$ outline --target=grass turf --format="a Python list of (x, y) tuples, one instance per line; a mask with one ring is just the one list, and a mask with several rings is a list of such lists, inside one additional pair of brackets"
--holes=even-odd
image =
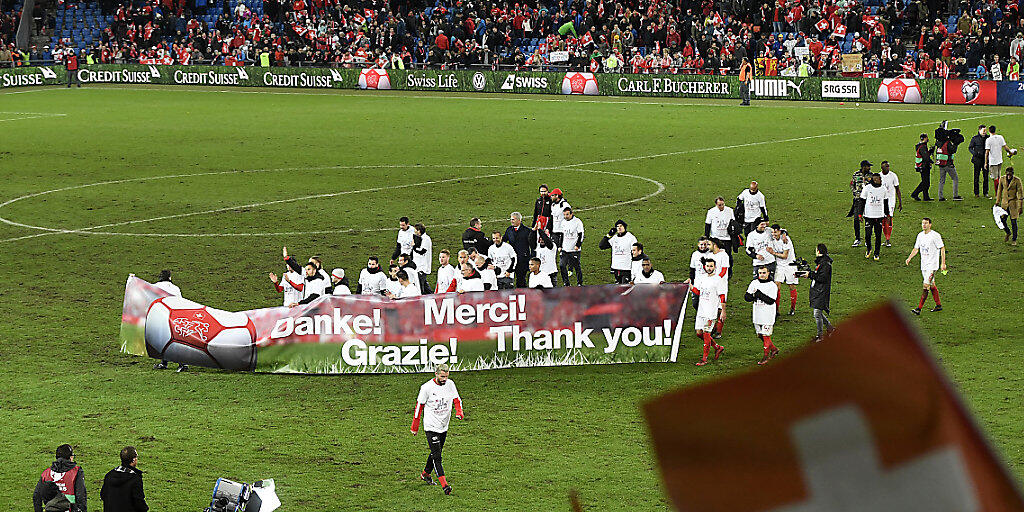
[[(566, 509), (569, 489), (578, 489), (584, 505), (639, 510), (667, 509), (638, 405), (662, 391), (752, 368), (761, 353), (738, 289), (745, 286), (749, 263), (739, 254), (723, 344), (730, 348), (722, 362), (696, 369), (697, 347), (689, 336), (679, 363), (504, 370), (452, 375), (465, 399), (468, 420), (454, 423), (444, 461), (456, 494), (449, 498), (415, 480), (426, 456), (425, 440), (407, 433), (413, 401), (425, 375), (312, 376), (258, 375), (196, 369), (186, 374), (150, 371), (153, 361), (117, 353), (124, 279), (130, 271), (150, 280), (162, 268), (171, 268), (186, 297), (231, 311), (279, 303), (265, 273), (279, 270), (282, 244), (301, 258), (314, 253), (354, 274), (369, 255), (390, 256), (399, 215), (428, 224), (436, 251), (456, 246), (469, 216), (486, 218), (485, 231), (501, 227), (512, 209), (529, 215), (538, 183), (561, 187), (589, 230), (584, 265), (587, 283), (609, 283), (608, 256), (595, 243), (617, 218), (624, 218), (668, 279), (682, 280), (707, 209), (718, 194), (730, 201), (753, 178), (761, 183), (773, 219), (788, 227), (799, 255), (811, 259), (815, 242), (827, 242), (834, 256), (833, 321), (888, 297), (913, 302), (920, 292), (918, 262), (903, 266), (923, 216), (931, 216), (947, 245), (951, 273), (938, 279), (946, 312), (921, 316), (920, 327), (1015, 475), (1024, 476), (1022, 391), (1016, 335), (1024, 326), (1020, 313), (1001, 305), (1019, 302), (1021, 251), (1005, 247), (992, 222), (990, 201), (973, 199), (966, 144), (958, 153), (963, 203), (916, 203), (908, 198), (917, 182), (912, 153), (917, 136), (949, 118), (969, 136), (980, 122), (997, 124), (1012, 145), (1024, 138), (1015, 109), (974, 107), (901, 107), (765, 102), (741, 110), (733, 102), (381, 93), (244, 93), (212, 89), (87, 87), (4, 95), (0, 166), (4, 201), (52, 189), (116, 181), (25, 198), (0, 208), (0, 216), (27, 225), (139, 234), (169, 233), (215, 235), (181, 237), (71, 234), (0, 224), (0, 265), (6, 277), (0, 298), (5, 330), (0, 349), (0, 433), (5, 441), (0, 506), (26, 508), (35, 482), (59, 443), (75, 443), (95, 508), (101, 479), (125, 443), (138, 446), (150, 504), (160, 510), (199, 510), (207, 504), (213, 481), (220, 476), (242, 481), (274, 476), (286, 510), (369, 510)], [(902, 182), (905, 209), (896, 217), (892, 248), (876, 263), (850, 247), (848, 178), (862, 158), (891, 161)], [(797, 316), (781, 318), (773, 338), (785, 354), (803, 346), (814, 332), (802, 282)], [(239, 207), (306, 196), (310, 199)], [(656, 193), (643, 201), (602, 208)]]

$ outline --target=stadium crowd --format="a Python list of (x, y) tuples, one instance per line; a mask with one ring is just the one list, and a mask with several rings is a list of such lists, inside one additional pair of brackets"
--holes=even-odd
[[(578, 70), (650, 73), (723, 73), (736, 71), (743, 57), (753, 58), (759, 74), (799, 76), (840, 73), (844, 54), (861, 54), (864, 72), (870, 76), (1018, 78), (1024, 31), (1016, 3), (922, 0), (894, 0), (886, 4), (869, 5), (853, 0), (782, 0), (760, 3), (749, 0), (703, 3), (662, 0), (652, 2), (595, 0), (552, 4), (530, 1), (489, 0), (381, 3), (377, 0), (217, 0), (213, 3), (178, 0), (153, 0), (124, 3), (104, 2), (102, 9), (114, 20), (102, 29), (102, 36), (89, 49), (88, 62), (209, 63), (234, 65), (295, 65), (376, 66), (381, 68), (503, 66), (521, 69), (547, 69), (552, 66)], [(57, 60), (70, 49), (85, 47), (82, 43), (63, 36), (52, 53)], [(64, 1), (62, 7), (75, 7), (74, 2)]]

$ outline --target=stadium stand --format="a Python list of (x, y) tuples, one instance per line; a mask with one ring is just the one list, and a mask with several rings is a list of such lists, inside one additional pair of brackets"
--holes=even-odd
[(807, 61), (812, 75), (839, 75), (845, 54), (860, 54), (866, 75), (890, 77), (959, 77), (1017, 79), (1024, 37), (1018, 5), (979, 1), (871, 0), (778, 0), (775, 5), (744, 0), (727, 2), (571, 0), (550, 6), (536, 2), (438, 0), (430, 6), (420, 2), (393, 2), (384, 7), (378, 0), (176, 0), (156, 0), (125, 3), (58, 1), (51, 43), (56, 60), (69, 49), (89, 51), (96, 62), (191, 63), (258, 65), (264, 52), (272, 65), (306, 65), (404, 67), (473, 67), (683, 73), (722, 73), (736, 70), (743, 56), (755, 57), (760, 74), (797, 76), (801, 61)]

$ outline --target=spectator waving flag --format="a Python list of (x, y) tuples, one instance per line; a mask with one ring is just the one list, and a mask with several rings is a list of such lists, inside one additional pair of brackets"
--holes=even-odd
[(823, 33), (827, 32), (829, 28), (829, 24), (827, 20), (825, 19), (821, 19), (815, 24), (815, 28), (820, 32)]
[(358, 14), (353, 14), (353, 19), (357, 24), (361, 25), (365, 24), (366, 20), (364, 17)]
[(581, 43), (585, 48), (585, 46), (594, 44), (594, 40), (589, 30), (581, 39)]
[(845, 25), (841, 24), (837, 24), (832, 33), (832, 36), (838, 38), (845, 38), (847, 30)]

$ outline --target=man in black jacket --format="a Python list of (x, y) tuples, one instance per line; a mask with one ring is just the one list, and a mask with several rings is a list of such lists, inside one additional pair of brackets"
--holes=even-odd
[(510, 221), (511, 225), (507, 228), (502, 238), (506, 242), (510, 245), (516, 254), (515, 279), (515, 286), (520, 288), (528, 285), (527, 281), (529, 270), (529, 262), (533, 255), (531, 239), (534, 230), (522, 224), (522, 216), (520, 212), (513, 212), (510, 216)]
[(822, 340), (824, 327), (829, 334), (834, 330), (827, 317), (830, 310), (830, 301), (832, 270), (832, 260), (828, 255), (826, 244), (818, 243), (816, 250), (816, 265), (813, 270), (799, 273), (804, 277), (812, 279), (809, 295), (809, 301), (817, 327), (817, 334), (812, 341), (818, 342)]
[(979, 198), (979, 180), (983, 185), (984, 196), (989, 197), (987, 175), (985, 171), (987, 167), (986, 156), (986, 142), (988, 135), (986, 125), (983, 124), (978, 126), (978, 133), (971, 140), (969, 144), (969, 150), (972, 156), (972, 163), (974, 167), (974, 197)]
[(149, 508), (146, 502), (143, 487), (142, 472), (136, 468), (138, 456), (135, 447), (127, 446), (120, 451), (121, 465), (111, 470), (105, 475), (100, 495), (104, 506), (104, 512), (146, 512)]
[(72, 512), (87, 512), (87, 497), (82, 469), (74, 461), (74, 455), (71, 445), (63, 444), (56, 449), (56, 459), (51, 466), (43, 471), (33, 493), (33, 506), (35, 512), (42, 512), (45, 506), (51, 506), (59, 510), (63, 509)]
[(463, 249), (468, 250), (475, 248), (480, 254), (486, 254), (492, 243), (485, 234), (481, 230), (482, 224), (480, 218), (474, 217), (469, 221), (469, 228), (464, 231), (462, 237)]
[(552, 200), (548, 192), (548, 186), (542, 183), (539, 188), (540, 195), (536, 201), (533, 216), (533, 229), (546, 229), (550, 230)]

